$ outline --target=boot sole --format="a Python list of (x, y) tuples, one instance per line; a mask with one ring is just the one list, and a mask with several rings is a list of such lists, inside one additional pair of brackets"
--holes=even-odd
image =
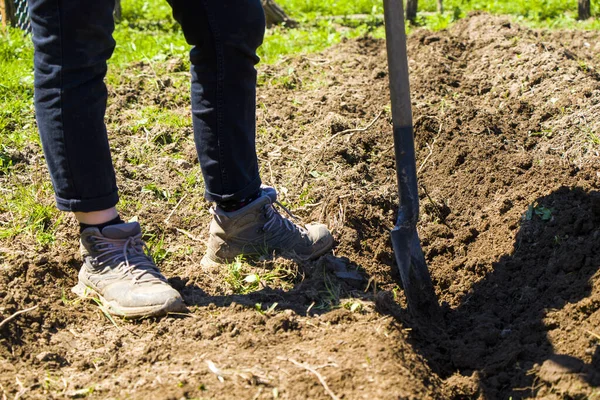
[[(224, 259), (214, 256), (210, 255), (208, 251), (207, 251), (200, 262), (200, 266), (205, 270), (209, 271), (222, 266), (230, 263), (234, 261), (234, 259)], [(330, 237), (328, 241), (322, 248), (322, 249), (308, 256), (303, 257), (294, 253), (290, 258), (299, 260), (304, 261), (311, 261), (315, 260), (330, 251), (333, 246), (334, 242), (333, 237)], [(256, 254), (247, 254), (249, 255), (244, 254), (244, 256), (248, 256), (250, 258), (259, 258), (264, 255)], [(285, 253), (280, 252), (275, 254), (283, 257), (287, 257)]]
[(91, 287), (80, 282), (72, 288), (72, 292), (84, 299), (97, 298), (100, 302), (102, 308), (109, 314), (126, 318), (131, 319), (147, 317), (155, 317), (168, 315), (168, 313), (183, 312), (188, 311), (182, 299), (175, 298), (168, 300), (163, 305), (157, 305), (138, 307), (122, 307), (113, 302), (107, 300), (99, 293)]

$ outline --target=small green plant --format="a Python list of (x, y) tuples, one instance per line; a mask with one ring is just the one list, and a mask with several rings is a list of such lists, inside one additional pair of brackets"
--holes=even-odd
[(589, 142), (594, 145), (599, 146), (600, 146), (600, 138), (594, 131), (590, 129), (587, 133), (588, 133)]
[(159, 238), (154, 234), (149, 234), (144, 237), (149, 251), (156, 265), (160, 265), (167, 259), (171, 252), (166, 246), (164, 239), (164, 234)]
[(0, 153), (0, 175), (8, 175), (13, 165), (12, 159), (5, 154), (1, 152)]
[[(308, 204), (312, 204), (316, 201), (311, 197), (311, 193), (312, 185), (307, 185), (302, 191), (299, 196), (298, 205), (300, 207), (306, 206)], [(317, 171), (312, 171), (315, 172)]]
[(319, 292), (319, 302), (315, 308), (323, 310), (329, 310), (338, 307), (340, 302), (341, 288), (339, 284), (332, 280), (325, 270), (323, 273), (323, 282), (326, 290)]
[(550, 129), (545, 129), (541, 131), (531, 132), (528, 133), (528, 136), (533, 137), (537, 137), (552, 138), (553, 134), (553, 131)]
[(82, 291), (77, 293), (80, 297), (80, 298), (91, 301), (98, 309), (117, 329), (121, 329), (117, 323), (115, 319), (109, 312), (98, 297), (96, 293), (87, 287), (84, 288), (80, 290)]
[(225, 279), (235, 294), (247, 294), (259, 290), (264, 287), (275, 284), (283, 289), (289, 289), (296, 276), (297, 272), (291, 268), (279, 264), (274, 262), (266, 268), (258, 268), (254, 265), (249, 264), (242, 255), (228, 265), (227, 272)]
[(567, 237), (568, 239), (568, 236), (562, 237), (559, 235), (555, 235), (553, 240), (555, 245), (560, 246)]
[(260, 303), (256, 303), (254, 309), (255, 307), (255, 311), (262, 315), (270, 315), (274, 313), (276, 308), (278, 304), (279, 303), (275, 302), (265, 310), (262, 309), (262, 304)]
[(142, 193), (149, 193), (153, 194), (156, 199), (161, 200), (169, 200), (171, 196), (170, 192), (166, 189), (162, 189), (159, 187), (154, 183), (149, 183), (142, 188)]
[(542, 221), (549, 221), (552, 217), (552, 209), (547, 208), (536, 203), (531, 203), (526, 211), (525, 218), (527, 221), (532, 220), (534, 216), (538, 216)]
[(364, 307), (363, 303), (361, 301), (357, 300), (349, 300), (345, 302), (344, 302), (342, 306), (346, 309), (347, 309), (353, 313), (358, 312), (356, 313), (360, 313), (363, 311)]
[(398, 302), (399, 294), (402, 290), (400, 287), (396, 286), (394, 288), (393, 286), (392, 292), (393, 298), (395, 302)]

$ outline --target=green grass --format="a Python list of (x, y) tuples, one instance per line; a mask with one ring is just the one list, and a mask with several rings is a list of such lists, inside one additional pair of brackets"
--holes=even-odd
[[(191, 122), (187, 116), (168, 110), (161, 109), (159, 106), (153, 105), (148, 106), (142, 106), (132, 115), (130, 125), (133, 132), (136, 133), (144, 127), (154, 127), (173, 128), (174, 130), (191, 125)], [(159, 143), (168, 144), (181, 139), (176, 137), (167, 137), (164, 135), (158, 135), (152, 138), (153, 141)]]
[(377, 31), (377, 35), (381, 36), (382, 32), (372, 28), (366, 24), (362, 24), (352, 29), (340, 30), (339, 26), (328, 20), (320, 20), (310, 23), (307, 28), (299, 29), (288, 29), (275, 27), (269, 31), (258, 53), (264, 63), (272, 63), (277, 61), (286, 56), (294, 54), (308, 54), (321, 51), (339, 42), (343, 37), (350, 38), (362, 36), (369, 32), (373, 32)]
[(4, 192), (0, 192), (0, 200), (4, 200), (0, 204), (0, 215), (5, 215), (10, 217), (5, 221), (0, 221), (0, 239), (10, 239), (23, 234), (30, 235), (34, 237), (38, 244), (43, 245), (48, 245), (54, 241), (54, 234), (62, 220), (55, 207), (48, 199), (52, 199), (52, 192), (49, 182), (16, 185), (12, 191)]
[(30, 38), (23, 35), (22, 31), (11, 29), (5, 33), (0, 33), (0, 147), (4, 153), (21, 149), (25, 143), (31, 140), (37, 140), (35, 125), (32, 99), (33, 95), (33, 48)]
[[(582, 22), (576, 22), (577, 0), (460, 0), (444, 0), (444, 7), (446, 11), (445, 19), (452, 20), (459, 16), (463, 16), (472, 11), (484, 11), (496, 14), (510, 14), (522, 21), (538, 26), (555, 27), (574, 27), (588, 29), (600, 29), (597, 22), (593, 20)], [(279, 0), (281, 6), (295, 18), (306, 19), (327, 15), (341, 15), (364, 14), (381, 15), (383, 0), (361, 0), (344, 2), (336, 0)], [(437, 0), (419, 0), (419, 12), (436, 12)], [(434, 20), (422, 17), (421, 22), (427, 25), (431, 23), (442, 26)]]
[[(446, 29), (451, 23), (473, 11), (483, 11), (495, 14), (503, 14), (512, 15), (516, 21), (532, 27), (549, 28), (600, 29), (600, 22), (593, 18), (586, 21), (577, 21), (577, 0), (520, 0), (516, 1), (508, 0), (444, 0), (445, 13), (441, 15), (435, 13), (437, 6), (437, 0), (420, 0), (417, 24), (432, 30)], [(345, 15), (362, 14), (376, 16), (380, 19), (383, 12), (381, 0), (365, 0), (353, 2), (344, 2), (333, 0), (318, 1), (314, 0), (279, 0), (282, 7), (294, 17), (305, 23), (324, 16), (336, 15), (341, 16)], [(594, 6), (591, 13), (595, 13)]]
[(278, 3), (288, 12), (295, 17), (299, 15), (303, 16), (320, 15), (341, 15), (364, 14), (379, 14), (383, 13), (383, 0), (355, 0), (351, 1), (329, 0), (278, 0)]
[[(52, 204), (52, 189), (46, 174), (40, 182), (32, 183), (23, 178), (33, 173), (30, 164), (20, 162), (18, 156), (25, 148), (41, 151), (34, 117), (33, 96), (33, 47), (30, 38), (14, 28), (0, 34), (0, 188), (0, 238), (8, 239), (23, 234), (31, 235), (42, 245), (52, 243), (54, 231), (61, 217)], [(163, 77), (168, 75), (167, 62), (182, 59), (184, 71), (190, 65), (187, 56), (190, 46), (186, 43), (180, 28), (173, 18), (168, 3), (163, 0), (123, 0), (122, 21), (118, 23), (114, 34), (117, 44), (110, 66), (107, 81), (114, 88), (144, 78), (161, 86)], [(258, 52), (264, 63), (273, 63), (291, 55), (318, 52), (346, 38), (368, 35), (383, 37), (382, 0), (278, 0), (279, 4), (300, 24), (298, 28), (290, 29), (278, 27), (268, 30), (263, 45)], [(573, 0), (489, 0), (444, 0), (446, 12), (442, 15), (435, 13), (436, 0), (420, 0), (418, 24), (434, 30), (444, 29), (457, 19), (465, 16), (471, 11), (480, 10), (498, 14), (510, 14), (519, 22), (535, 27), (590, 29), (600, 29), (600, 23), (595, 18), (582, 22), (576, 20), (577, 1)], [(170, 134), (190, 125), (187, 116), (176, 114), (164, 107), (132, 104), (125, 112), (127, 126), (134, 134), (148, 125), (159, 128), (151, 143), (161, 146), (180, 140), (179, 136)], [(174, 101), (181, 103), (189, 101), (188, 78), (185, 74), (170, 74), (171, 83), (182, 95)], [(170, 197), (159, 187), (146, 186), (146, 190), (158, 197)], [(197, 172), (185, 185), (194, 188), (201, 186), (201, 178)], [(250, 290), (245, 285), (255, 283), (232, 279), (235, 290)], [(129, 158), (139, 164), (145, 163), (141, 148), (139, 154), (133, 153)], [(363, 13), (364, 18), (356, 20), (343, 17)], [(598, 136), (590, 134), (588, 140), (594, 144), (599, 141)], [(136, 203), (140, 200), (123, 198), (122, 202)], [(43, 168), (43, 161), (39, 161), (34, 168)], [(289, 82), (283, 84), (295, 85), (291, 76)], [(12, 177), (21, 173), (19, 180)]]
[[(540, 21), (556, 19), (567, 13), (575, 13), (577, 10), (577, 0), (508, 0), (501, 1), (495, 0), (491, 1), (473, 0), (444, 0), (444, 9), (449, 10), (459, 9), (465, 12), (477, 10), (484, 11), (496, 14), (510, 14), (526, 18), (535, 21)], [(436, 0), (421, 0), (419, 5), (421, 10), (426, 11), (436, 11)]]
[(225, 280), (234, 294), (247, 294), (262, 289), (267, 286), (276, 287), (286, 290), (291, 288), (298, 272), (293, 269), (286, 267), (278, 263), (274, 262), (267, 268), (257, 268), (257, 266), (247, 263), (243, 257), (237, 257), (232, 263), (228, 264)]

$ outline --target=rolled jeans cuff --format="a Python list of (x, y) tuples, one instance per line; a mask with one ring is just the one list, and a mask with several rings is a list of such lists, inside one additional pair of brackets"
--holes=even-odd
[(206, 200), (219, 203), (220, 202), (242, 200), (249, 197), (254, 194), (260, 190), (261, 182), (260, 176), (257, 176), (252, 182), (242, 189), (232, 194), (221, 195), (209, 192), (206, 188), (204, 196)]
[(119, 202), (119, 196), (117, 191), (115, 191), (106, 196), (89, 199), (65, 199), (55, 195), (56, 202), (58, 209), (62, 211), (79, 212), (88, 212), (99, 211), (112, 208)]

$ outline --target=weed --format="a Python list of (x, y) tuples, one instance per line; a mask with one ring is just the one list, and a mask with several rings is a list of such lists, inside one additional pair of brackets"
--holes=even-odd
[(148, 234), (144, 236), (144, 241), (147, 243), (148, 251), (152, 257), (156, 265), (160, 265), (167, 259), (171, 252), (166, 246), (163, 235), (158, 239), (157, 235), (153, 234)]
[(161, 189), (159, 186), (152, 182), (146, 185), (142, 188), (142, 193), (149, 193), (153, 194), (156, 199), (161, 200), (169, 200), (171, 196), (170, 192), (166, 189)]
[(13, 165), (13, 161), (11, 157), (7, 154), (7, 151), (6, 146), (2, 145), (0, 147), (0, 175), (8, 175)]
[(598, 146), (600, 146), (600, 137), (594, 131), (590, 129), (587, 133), (588, 138), (591, 144)]
[(185, 181), (185, 188), (186, 188), (185, 192), (191, 191), (195, 189), (203, 189), (204, 187), (203, 178), (200, 167), (198, 166), (190, 170), (184, 172), (177, 170), (176, 172), (184, 177)]
[(106, 308), (98, 298), (94, 297), (90, 297), (91, 300), (95, 303), (98, 308), (107, 319), (108, 320), (112, 323), (115, 328), (120, 329), (120, 328), (113, 316), (110, 314)]
[(240, 256), (227, 266), (227, 273), (225, 280), (229, 285), (234, 293), (239, 294), (245, 294), (253, 292), (274, 284), (279, 286), (284, 290), (290, 288), (297, 274), (295, 270), (284, 265), (276, 264), (270, 265), (262, 269), (258, 269), (254, 266), (246, 262), (244, 256)]
[[(298, 206), (301, 207), (305, 206), (308, 204), (313, 204), (315, 201), (310, 195), (312, 187), (313, 186), (309, 184), (303, 189), (299, 196)], [(312, 171), (315, 172), (317, 171)]]
[(525, 219), (529, 221), (533, 219), (534, 216), (538, 216), (543, 221), (549, 221), (552, 217), (552, 209), (547, 208), (536, 203), (533, 203), (529, 205), (528, 209), (525, 214)]
[(361, 313), (364, 307), (363, 303), (357, 300), (352, 299), (345, 302), (342, 305), (344, 308), (349, 310), (354, 313), (356, 312)]
[(578, 67), (580, 71), (584, 72), (588, 72), (590, 68), (584, 60), (578, 60)]
[(0, 239), (14, 237), (20, 234), (27, 233), (33, 235), (40, 245), (48, 245), (54, 241), (54, 234), (58, 226), (62, 220), (62, 216), (58, 214), (58, 211), (53, 204), (42, 202), (40, 198), (51, 198), (51, 189), (49, 183), (43, 183), (41, 184), (19, 185), (9, 191), (5, 198), (5, 205), (0, 204), (0, 212), (5, 212), (13, 217), (10, 220), (0, 226)]
[(254, 309), (255, 307), (255, 311), (262, 315), (270, 315), (274, 313), (276, 308), (278, 304), (279, 303), (275, 302), (265, 310), (263, 310), (262, 305), (261, 303), (256, 303)]
[(120, 326), (117, 323), (115, 319), (109, 312), (98, 297), (96, 293), (87, 287), (85, 287), (82, 293), (78, 294), (82, 297), (79, 297), (91, 301), (105, 317), (109, 321), (118, 329), (120, 330)]
[(399, 294), (403, 290), (400, 287), (396, 286), (394, 287), (393, 287), (392, 291), (394, 302), (398, 302)]
[(329, 310), (338, 306), (340, 297), (341, 289), (340, 285), (337, 283), (332, 281), (326, 271), (323, 271), (323, 275), (325, 290), (320, 292), (320, 303), (315, 307), (318, 309), (325, 310)]
[(156, 106), (147, 106), (135, 111), (131, 117), (132, 121), (131, 125), (134, 132), (138, 132), (146, 127), (153, 127), (155, 132), (157, 128), (164, 128), (157, 130), (162, 131), (151, 138), (153, 142), (164, 145), (178, 141), (180, 138), (173, 134), (165, 133), (165, 131), (170, 132), (176, 132), (181, 128), (192, 125), (187, 116)]
[(541, 131), (532, 132), (528, 132), (528, 136), (533, 137), (537, 137), (552, 138), (553, 134), (553, 133), (552, 129), (545, 129)]

